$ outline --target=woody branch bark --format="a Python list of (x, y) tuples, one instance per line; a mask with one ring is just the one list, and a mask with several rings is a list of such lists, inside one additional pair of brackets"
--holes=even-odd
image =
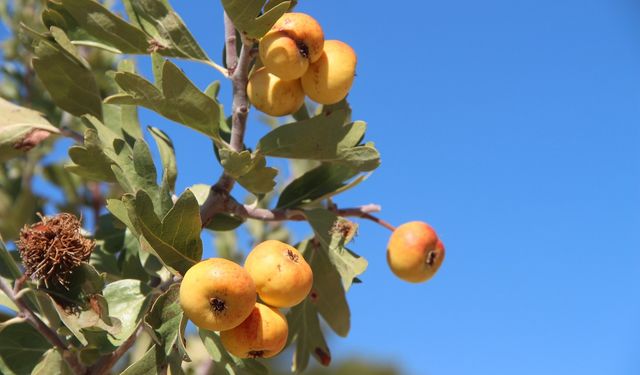
[[(246, 89), (248, 80), (249, 67), (253, 57), (251, 51), (255, 42), (242, 37), (242, 46), (238, 55), (236, 47), (236, 32), (235, 27), (225, 11), (224, 19), (225, 25), (226, 64), (228, 68), (233, 90), (232, 111), (232, 120), (230, 146), (233, 151), (241, 152), (244, 148), (244, 137), (249, 108), (247, 93)], [(201, 220), (204, 226), (210, 221), (215, 214), (219, 213), (235, 182), (233, 178), (224, 172), (217, 183), (212, 186), (209, 194), (201, 209)]]

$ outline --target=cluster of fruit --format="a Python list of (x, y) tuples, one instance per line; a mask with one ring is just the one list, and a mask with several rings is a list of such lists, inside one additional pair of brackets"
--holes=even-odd
[(337, 103), (346, 97), (353, 83), (357, 59), (354, 50), (346, 43), (336, 40), (325, 40), (322, 28), (314, 18), (304, 13), (285, 13), (260, 40), (259, 53), (263, 66), (253, 71), (249, 78), (247, 92), (251, 103), (262, 112), (274, 116), (282, 116), (294, 113), (303, 105), (305, 95), (314, 101), (325, 105)]
[[(197, 326), (211, 331), (220, 331), (220, 338), (227, 351), (240, 358), (268, 358), (280, 353), (286, 344), (288, 335), (288, 324), (286, 318), (279, 308), (289, 308), (302, 302), (312, 289), (313, 274), (309, 265), (295, 247), (276, 240), (268, 240), (257, 245), (247, 256), (244, 267), (223, 258), (213, 258), (201, 261), (187, 271), (181, 283), (180, 292), (180, 303), (186, 316)], [(401, 279), (411, 282), (424, 282), (434, 275), (443, 261), (445, 253), (444, 246), (431, 226), (422, 222), (414, 221), (398, 226), (391, 235), (387, 249), (387, 258), (391, 271)], [(257, 295), (261, 301), (257, 303)]]
[[(313, 282), (312, 270), (301, 254), (294, 247), (279, 241), (269, 240), (259, 244), (250, 252), (245, 261), (244, 268), (234, 262), (221, 258), (213, 258), (202, 261), (190, 268), (185, 274), (180, 287), (180, 303), (186, 316), (197, 326), (211, 331), (220, 331), (220, 338), (227, 351), (240, 358), (269, 358), (279, 353), (286, 345), (288, 334), (288, 324), (286, 318), (279, 308), (289, 308), (303, 301), (310, 292)], [(260, 297), (262, 303), (258, 302), (256, 295)]]

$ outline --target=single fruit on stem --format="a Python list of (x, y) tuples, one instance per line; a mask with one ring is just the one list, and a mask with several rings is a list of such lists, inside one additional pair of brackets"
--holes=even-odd
[(283, 307), (292, 307), (304, 300), (311, 290), (313, 282), (313, 274), (311, 268), (297, 249), (285, 243), (275, 240), (268, 240), (259, 244), (250, 252), (245, 261), (244, 267), (254, 280), (258, 294), (263, 301), (270, 306)]
[(300, 78), (305, 72), (310, 62), (316, 62), (322, 54), (324, 42), (324, 36), (322, 28), (316, 20), (305, 13), (285, 13), (274, 25), (271, 29), (260, 41), (259, 49), (260, 59), (267, 68), (269, 72), (283, 79), (288, 80)]
[(285, 316), (276, 308), (270, 307), (260, 303), (256, 303), (248, 318), (238, 326), (230, 330), (224, 331), (219, 334), (223, 345), (227, 351), (239, 358), (269, 358), (275, 356), (283, 349), (286, 344), (288, 335), (288, 324)]
[(424, 222), (415, 221), (400, 225), (392, 234), (389, 241), (387, 249), (387, 261), (393, 273), (403, 280), (416, 283), (425, 281), (431, 278), (439, 268), (443, 261), (445, 256), (445, 249), (443, 244), (439, 239), (433, 228)]
[(199, 327), (214, 331), (220, 331), (230, 329), (241, 324), (251, 312), (256, 302), (256, 288), (251, 276), (239, 265), (231, 261), (221, 258), (212, 258), (200, 262), (190, 268), (185, 274), (180, 287), (180, 302), (185, 314), (193, 323)]
[(318, 103), (327, 105), (336, 103), (345, 98), (350, 90), (354, 79), (357, 60), (354, 50), (347, 44), (337, 40), (326, 40), (324, 46), (324, 50), (322, 55), (319, 60), (311, 64), (301, 79), (303, 89), (305, 94)]
[(253, 72), (249, 79), (247, 89), (248, 96), (252, 104), (259, 110), (271, 116), (282, 116), (294, 113), (304, 104), (304, 93), (299, 79), (287, 81), (281, 79), (267, 71), (265, 67), (262, 67)]

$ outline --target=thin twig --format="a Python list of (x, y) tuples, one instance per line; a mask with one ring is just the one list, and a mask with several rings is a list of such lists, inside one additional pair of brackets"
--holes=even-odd
[(64, 136), (72, 139), (80, 144), (84, 143), (84, 136), (70, 128), (70, 126), (73, 120), (73, 116), (67, 112), (63, 112), (61, 118), (59, 126), (60, 130), (60, 134)]
[(62, 356), (71, 368), (76, 374), (83, 374), (85, 370), (84, 366), (79, 361), (75, 354), (70, 351), (67, 346), (57, 334), (49, 327), (34, 313), (30, 309), (21, 299), (16, 298), (14, 292), (8, 283), (4, 279), (0, 277), (0, 288), (7, 296), (19, 309), (19, 314), (37, 330), (55, 347), (62, 351)]
[(373, 221), (382, 226), (388, 229), (393, 232), (394, 230), (395, 232), (396, 227), (386, 221), (368, 213), (362, 213), (359, 217), (364, 218)]
[(89, 367), (87, 372), (90, 374), (98, 374), (96, 375), (108, 374), (112, 368), (128, 351), (133, 345), (143, 330), (143, 323), (141, 322), (138, 326), (134, 333), (129, 336), (126, 341), (121, 344), (118, 348), (108, 355), (101, 358), (100, 360), (90, 367)]
[[(243, 218), (265, 221), (303, 221), (307, 220), (304, 211), (296, 209), (280, 209), (272, 210), (239, 204), (234, 198), (229, 196), (221, 198), (223, 203), (220, 211), (232, 213)], [(396, 228), (389, 223), (371, 214), (381, 211), (381, 206), (374, 204), (368, 204), (362, 206), (342, 209), (332, 208), (336, 215), (343, 217), (357, 217), (370, 220), (392, 231)]]
[(78, 143), (84, 143), (84, 137), (79, 133), (67, 127), (61, 127), (60, 130), (60, 134), (64, 136), (72, 139)]

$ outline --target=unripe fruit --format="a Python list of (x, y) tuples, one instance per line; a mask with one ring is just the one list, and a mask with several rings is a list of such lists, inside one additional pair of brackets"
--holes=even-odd
[(306, 72), (301, 79), (303, 89), (305, 94), (318, 103), (327, 105), (336, 103), (345, 98), (350, 90), (354, 79), (357, 60), (354, 50), (347, 44), (337, 40), (327, 40), (324, 45), (324, 51), (319, 60), (311, 64)]
[(221, 332), (220, 337), (223, 345), (227, 351), (239, 358), (269, 358), (275, 356), (283, 349), (286, 344), (288, 335), (288, 324), (285, 316), (278, 310), (260, 303), (256, 303), (254, 308), (245, 321), (241, 324), (233, 329)]
[(247, 256), (244, 266), (255, 282), (258, 294), (263, 301), (270, 306), (283, 307), (289, 307), (294, 306), (304, 300), (311, 290), (313, 282), (313, 274), (311, 268), (296, 248), (276, 240), (267, 240), (257, 245)]
[(272, 74), (287, 80), (300, 78), (307, 68), (309, 63), (317, 61), (323, 52), (324, 38), (322, 29), (316, 20), (307, 14), (294, 12), (285, 14), (278, 20), (267, 34), (261, 39), (259, 47), (260, 58), (262, 62)]
[(431, 226), (422, 222), (415, 221), (400, 225), (392, 234), (389, 241), (387, 251), (387, 261), (393, 273), (403, 280), (416, 283), (425, 281), (431, 278), (436, 272), (444, 260), (445, 254), (444, 246)]
[(294, 113), (304, 104), (304, 93), (299, 80), (285, 81), (268, 72), (264, 66), (253, 72), (250, 77), (247, 88), (248, 97), (253, 105), (259, 110), (271, 116), (282, 116)]
[(231, 261), (220, 258), (212, 258), (200, 262), (190, 268), (185, 274), (180, 286), (180, 302), (185, 314), (193, 323), (199, 327), (214, 331), (227, 330), (237, 326), (244, 321), (251, 312), (256, 302), (256, 288), (251, 276), (239, 265)]

